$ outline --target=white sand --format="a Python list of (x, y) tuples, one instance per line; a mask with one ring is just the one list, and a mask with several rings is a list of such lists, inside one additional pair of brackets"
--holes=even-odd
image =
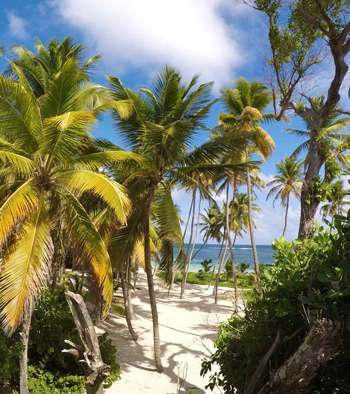
[[(138, 288), (132, 297), (134, 316), (133, 325), (139, 336), (137, 344), (131, 339), (124, 318), (114, 315), (109, 318), (105, 325), (118, 350), (117, 361), (121, 365), (122, 377), (120, 381), (114, 383), (106, 392), (110, 393), (141, 394), (165, 394), (188, 393), (192, 388), (196, 394), (211, 392), (204, 388), (208, 381), (208, 375), (204, 378), (200, 377), (201, 360), (213, 351), (213, 341), (216, 337), (219, 323), (227, 319), (232, 313), (232, 289), (220, 289), (219, 303), (215, 306), (212, 294), (212, 287), (193, 285), (188, 285), (184, 299), (179, 300), (179, 287), (175, 286), (169, 297), (166, 289), (157, 284), (157, 299), (160, 327), (161, 349), (164, 371), (161, 375), (155, 371), (153, 360), (153, 342), (151, 318), (145, 275), (141, 273)], [(216, 388), (213, 393), (221, 393)]]

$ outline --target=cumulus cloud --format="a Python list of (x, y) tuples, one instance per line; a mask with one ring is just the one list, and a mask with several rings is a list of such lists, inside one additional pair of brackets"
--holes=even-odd
[(101, 0), (97, 2), (93, 0), (55, 0), (55, 7), (66, 22), (80, 30), (90, 42), (94, 42), (98, 51), (115, 67), (119, 67), (118, 73), (126, 67), (132, 67), (146, 69), (158, 68), (165, 63), (169, 63), (182, 71), (187, 78), (199, 73), (207, 80), (215, 80), (219, 86), (231, 80), (233, 71), (244, 62), (244, 52), (239, 49), (233, 24), (224, 16), (241, 14), (248, 11), (241, 5), (236, 5), (230, 0), (131, 0), (127, 2), (120, 0)]
[(19, 16), (18, 16), (15, 12), (11, 11), (7, 13), (8, 25), (8, 29), (10, 34), (14, 37), (20, 39), (25, 39), (28, 35), (28, 25), (27, 21), (23, 18)]

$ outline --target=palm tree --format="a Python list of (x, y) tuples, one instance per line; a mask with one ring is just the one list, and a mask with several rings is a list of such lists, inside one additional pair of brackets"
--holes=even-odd
[(22, 335), (23, 350), (20, 362), (20, 379), (21, 393), (28, 393), (26, 367), (31, 312), (41, 289), (48, 283), (55, 249), (55, 238), (70, 235), (81, 248), (101, 291), (105, 302), (104, 313), (108, 312), (112, 297), (112, 269), (106, 247), (89, 215), (80, 200), (80, 196), (86, 193), (93, 195), (112, 209), (118, 221), (123, 224), (131, 207), (125, 188), (96, 170), (101, 166), (119, 159), (115, 152), (91, 154), (86, 153), (89, 146), (94, 143), (88, 131), (95, 120), (98, 109), (91, 107), (91, 97), (82, 95), (86, 90), (76, 64), (70, 60), (55, 79), (51, 81), (45, 95), (38, 99), (20, 67), (12, 63), (12, 71), (16, 76), (16, 80), (4, 76), (0, 76), (0, 159), (3, 164), (3, 170), (7, 175), (8, 182), (2, 191), (0, 211), (0, 243), (3, 249), (0, 283), (1, 320), (5, 331), (12, 334), (23, 320)]
[(116, 102), (129, 103), (129, 110), (124, 114), (117, 112), (115, 118), (118, 129), (121, 135), (132, 149), (144, 159), (126, 181), (127, 185), (132, 188), (134, 195), (138, 194), (139, 204), (138, 220), (142, 225), (142, 234), (144, 241), (144, 259), (151, 305), (153, 328), (155, 365), (158, 371), (162, 371), (159, 331), (158, 316), (152, 273), (150, 235), (150, 222), (153, 202), (158, 189), (165, 180), (175, 180), (181, 177), (190, 177), (194, 170), (194, 165), (202, 160), (208, 162), (208, 154), (202, 154), (202, 148), (189, 153), (188, 147), (197, 129), (203, 126), (203, 122), (213, 103), (209, 95), (211, 84), (204, 84), (197, 86), (197, 77), (193, 78), (189, 84), (184, 84), (179, 73), (167, 66), (160, 75), (151, 89), (142, 88), (140, 92), (134, 92), (124, 87), (120, 80), (114, 77), (110, 77), (112, 93)]
[[(241, 155), (245, 157), (245, 161), (249, 160), (252, 154), (258, 153), (264, 160), (270, 155), (275, 146), (273, 140), (266, 130), (261, 127), (260, 123), (264, 120), (273, 118), (272, 115), (262, 113), (271, 101), (272, 97), (270, 91), (262, 84), (258, 82), (249, 82), (242, 78), (238, 80), (234, 89), (227, 89), (223, 92), (222, 99), (229, 113), (220, 114), (218, 131), (221, 136), (232, 142), (233, 150), (231, 157), (225, 157), (224, 160), (231, 160), (237, 157), (237, 143), (242, 147), (241, 151)], [(249, 203), (248, 209), (249, 213), (249, 228), (254, 266), (257, 281), (260, 282), (260, 273), (254, 233), (254, 227), (251, 208), (252, 192), (251, 169), (247, 165), (246, 172), (246, 176), (247, 192)]]
[[(203, 173), (200, 172), (193, 175), (190, 180), (186, 180), (187, 190), (192, 190), (192, 199), (190, 207), (189, 217), (191, 221), (190, 226), (190, 233), (188, 245), (183, 272), (180, 295), (180, 299), (182, 299), (184, 295), (186, 287), (187, 278), (192, 259), (194, 257), (194, 253), (198, 231), (201, 214), (201, 204), (204, 199), (211, 200), (212, 198), (210, 191), (212, 184), (212, 179), (208, 177)], [(198, 205), (197, 202), (197, 193), (198, 195)], [(196, 253), (197, 253), (201, 250), (199, 248)], [(195, 221), (197, 215), (197, 223)], [(198, 211), (196, 214), (196, 208)], [(205, 244), (207, 240), (203, 243)]]
[(327, 217), (333, 217), (336, 215), (342, 215), (350, 202), (345, 199), (348, 194), (348, 191), (344, 189), (343, 181), (339, 180), (331, 184), (328, 191), (327, 196), (327, 202), (322, 206), (321, 210), (324, 222)]
[(277, 175), (274, 176), (273, 180), (267, 183), (267, 187), (271, 187), (271, 188), (267, 196), (267, 199), (274, 196), (273, 205), (277, 199), (281, 199), (281, 203), (285, 208), (285, 218), (282, 236), (284, 236), (287, 228), (288, 214), (289, 205), (290, 201), (290, 196), (293, 195), (298, 199), (300, 198), (302, 183), (302, 162), (296, 160), (295, 156), (291, 156), (285, 158), (277, 164)]

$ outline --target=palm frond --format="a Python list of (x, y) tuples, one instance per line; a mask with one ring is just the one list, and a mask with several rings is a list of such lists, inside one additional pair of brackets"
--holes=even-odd
[(125, 187), (112, 180), (103, 174), (81, 169), (77, 169), (75, 170), (65, 171), (57, 175), (56, 180), (57, 182), (74, 193), (80, 194), (85, 192), (89, 192), (95, 195), (105, 202), (108, 206), (114, 210), (116, 216), (120, 223), (125, 224), (128, 215), (131, 207), (131, 204)]
[(30, 178), (13, 192), (5, 201), (0, 208), (0, 245), (4, 245), (4, 244), (16, 225), (20, 222), (29, 217), (37, 207), (39, 202), (38, 192), (35, 187), (35, 178)]
[(53, 245), (50, 233), (50, 219), (46, 210), (44, 201), (42, 200), (39, 205), (36, 213), (31, 220), (24, 225), (16, 242), (5, 255), (1, 270), (0, 283), (0, 301), (2, 308), (0, 316), (4, 330), (11, 333), (16, 329), (21, 322), (24, 310), (29, 304), (33, 305), (43, 287), (46, 285), (50, 270), (50, 264), (53, 253)]

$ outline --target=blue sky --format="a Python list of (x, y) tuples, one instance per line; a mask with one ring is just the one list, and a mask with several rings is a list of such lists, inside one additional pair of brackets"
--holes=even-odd
[[(22, 44), (32, 48), (36, 37), (46, 42), (51, 38), (62, 38), (68, 34), (85, 46), (87, 56), (99, 53), (103, 57), (94, 71), (93, 79), (100, 83), (105, 83), (105, 76), (109, 74), (117, 75), (129, 86), (135, 88), (149, 84), (154, 76), (164, 64), (168, 63), (179, 69), (187, 79), (194, 74), (200, 74), (203, 81), (214, 81), (215, 85), (213, 94), (217, 96), (222, 88), (231, 86), (238, 77), (243, 76), (249, 79), (269, 81), (270, 73), (266, 61), (269, 55), (265, 21), (261, 15), (245, 6), (238, 0), (130, 0), (126, 2), (122, 0), (30, 0), (25, 2), (18, 0), (2, 0), (0, 15), (0, 45), (6, 48), (6, 57), (12, 57), (10, 47), (15, 44)], [(258, 193), (258, 200), (261, 210), (255, 217), (257, 242), (262, 244), (269, 243), (281, 233), (283, 225), (283, 212), (278, 203), (274, 209), (271, 202), (266, 202), (266, 191)], [(281, 123), (266, 126), (276, 142), (277, 147), (271, 158), (262, 166), (263, 178), (270, 180), (275, 172), (275, 164), (286, 155), (292, 152), (300, 140), (286, 133), (285, 128), (297, 125), (292, 119), (289, 124)], [(118, 135), (112, 124), (111, 118), (107, 114), (96, 126), (96, 135), (118, 141)], [(297, 201), (292, 202), (289, 227), (287, 233), (288, 239), (296, 236), (299, 214)], [(184, 190), (177, 190), (174, 195), (184, 217), (187, 215), (190, 197)], [(213, 110), (208, 121), (208, 126), (214, 126), (220, 109), (218, 104)], [(208, 134), (202, 131), (193, 142), (198, 145), (206, 139)], [(4, 58), (0, 63), (1, 70), (7, 65)], [(247, 237), (245, 236), (239, 243), (247, 243)]]

